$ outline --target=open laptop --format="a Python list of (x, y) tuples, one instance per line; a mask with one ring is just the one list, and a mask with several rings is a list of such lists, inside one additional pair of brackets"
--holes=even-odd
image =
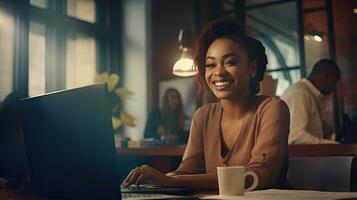
[(23, 119), (24, 136), (28, 157), (28, 161), (31, 177), (31, 187), (36, 193), (52, 197), (56, 197), (70, 199), (120, 199), (120, 184), (116, 164), (116, 157), (113, 133), (111, 122), (111, 109), (109, 105), (106, 84), (103, 83), (94, 85), (51, 93), (21, 100)]
[(143, 185), (135, 186), (137, 185), (132, 185), (126, 188), (121, 188), (121, 192), (124, 193), (145, 193), (150, 194), (148, 193), (164, 194), (183, 195), (190, 194), (194, 192), (195, 192), (195, 190), (191, 188), (181, 188), (167, 187), (167, 188), (150, 185)]

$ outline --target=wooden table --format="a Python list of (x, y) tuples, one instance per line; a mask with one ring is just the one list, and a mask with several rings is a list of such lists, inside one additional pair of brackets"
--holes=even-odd
[[(149, 165), (165, 173), (170, 172), (177, 167), (181, 159), (185, 149), (185, 147), (146, 147), (144, 148), (117, 148), (117, 153), (119, 160), (120, 164), (129, 162), (134, 163), (134, 165), (138, 165), (145, 164), (141, 161), (144, 161)], [(132, 168), (133, 164), (129, 165), (129, 167)]]
[(292, 157), (304, 157), (325, 156), (352, 156), (357, 157), (357, 144), (323, 144), (319, 145), (290, 145), (289, 148), (289, 156)]
[[(173, 164), (173, 160), (177, 161), (177, 160), (181, 158), (184, 152), (185, 147), (144, 147), (140, 148), (117, 148), (117, 155), (123, 160), (130, 158), (136, 158), (141, 159), (146, 158), (149, 164), (163, 172), (168, 172), (174, 169), (178, 163)], [(357, 144), (324, 144), (320, 145), (289, 145), (289, 157), (297, 157), (328, 156), (352, 156), (357, 157)]]
[(0, 189), (0, 200), (50, 200), (50, 198), (44, 197), (40, 197), (35, 195), (29, 191), (17, 189)]
[[(15, 189), (0, 189), (0, 200), (60, 200), (59, 198), (55, 198), (40, 196), (34, 194), (30, 191), (29, 190)], [(218, 191), (206, 191), (208, 192), (200, 193), (188, 194), (187, 199), (192, 199), (192, 195), (203, 194), (213, 195), (217, 195), (218, 193)], [(185, 198), (179, 198), (181, 200)]]
[(185, 149), (185, 147), (167, 147), (163, 146), (165, 147), (152, 147), (132, 148), (118, 148), (116, 149), (117, 153), (117, 155), (122, 156), (156, 156), (160, 157), (175, 156), (180, 156), (180, 158), (183, 154)]
[[(323, 144), (319, 145), (289, 145), (289, 157), (315, 156), (357, 156), (357, 144)], [(177, 156), (181, 157), (184, 153), (185, 147), (142, 147), (140, 148), (117, 148), (117, 154), (120, 156), (143, 156), (164, 157), (177, 157)]]
[[(357, 144), (320, 144), (318, 145), (289, 145), (289, 157), (315, 156), (357, 156)], [(121, 156), (155, 156), (159, 157), (182, 156), (186, 147), (142, 147), (140, 148), (117, 148), (117, 154)]]
[[(288, 198), (297, 199), (304, 199), (315, 200), (313, 199), (320, 200), (322, 195), (324, 195), (330, 199), (356, 199), (357, 195), (357, 192), (351, 193), (339, 192), (331, 193), (316, 191), (294, 190), (286, 190), (271, 189), (267, 190), (259, 190), (247, 193), (245, 196), (240, 196), (239, 199), (253, 199), (262, 198), (271, 200), (274, 199), (290, 199)], [(0, 200), (55, 200), (57, 199), (37, 196), (28, 191), (16, 190), (4, 189), (0, 191)], [(200, 192), (193, 194), (194, 195), (218, 195), (218, 191), (204, 191)], [(191, 194), (185, 199), (193, 199)], [(186, 198), (177, 198), (181, 200)]]

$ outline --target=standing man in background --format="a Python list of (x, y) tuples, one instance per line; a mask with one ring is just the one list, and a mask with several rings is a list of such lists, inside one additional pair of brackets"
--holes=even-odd
[(290, 112), (290, 125), (289, 144), (332, 144), (338, 142), (323, 138), (323, 124), (319, 104), (322, 95), (327, 95), (332, 92), (340, 77), (341, 73), (337, 65), (334, 61), (327, 59), (322, 59), (315, 64), (310, 75), (302, 80), (292, 85), (285, 91), (281, 97), (288, 105)]

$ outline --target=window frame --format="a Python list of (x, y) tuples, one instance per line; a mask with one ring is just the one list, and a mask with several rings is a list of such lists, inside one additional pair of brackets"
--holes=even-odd
[(16, 18), (15, 30), (15, 34), (13, 89), (15, 91), (20, 91), (28, 95), (29, 87), (29, 41), (30, 21), (34, 21), (44, 25), (46, 29), (46, 92), (65, 89), (65, 65), (66, 43), (66, 37), (67, 31), (78, 32), (91, 35), (95, 38), (96, 44), (96, 71), (99, 73), (105, 71), (118, 73), (122, 70), (121, 65), (122, 61), (121, 50), (121, 13), (117, 11), (121, 9), (121, 3), (116, 1), (99, 1), (95, 0), (96, 22), (94, 23), (87, 22), (77, 18), (66, 15), (66, 0), (48, 0), (48, 8), (42, 8), (31, 5), (29, 0), (15, 0), (11, 1), (0, 2), (1, 9), (8, 11)]
[[(265, 73), (280, 72), (286, 74), (287, 79), (291, 82), (290, 72), (297, 70), (299, 70), (301, 79), (306, 76), (304, 47), (304, 43), (303, 34), (304, 36), (303, 23), (302, 2), (297, 0), (280, 0), (262, 3), (253, 4), (247, 6), (245, 1), (235, 0), (224, 0), (223, 3), (227, 9), (224, 14), (228, 15), (232, 14), (236, 16), (236, 18), (240, 20), (240, 23), (246, 27), (247, 26), (245, 20), (247, 16), (247, 11), (257, 9), (265, 8), (270, 6), (274, 6), (283, 4), (295, 2), (296, 4), (297, 16), (297, 33), (298, 31), (297, 41), (300, 65), (294, 66), (287, 66), (282, 63), (283, 65), (275, 67), (272, 69), (267, 69)], [(276, 56), (281, 58), (281, 53), (278, 51), (273, 51)], [(261, 35), (264, 39), (267, 36)], [(264, 42), (268, 42), (265, 39)], [(245, 8), (243, 9), (239, 7)], [(268, 46), (272, 47), (271, 45)], [(237, 12), (240, 11), (240, 13)]]

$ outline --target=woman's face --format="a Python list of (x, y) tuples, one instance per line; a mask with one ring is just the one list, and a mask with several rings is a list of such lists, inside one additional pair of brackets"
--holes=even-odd
[(219, 38), (212, 42), (207, 51), (205, 61), (206, 65), (205, 72), (205, 78), (208, 85), (214, 94), (220, 99), (236, 99), (240, 96), (249, 94), (249, 85), (250, 79), (256, 72), (256, 66), (255, 62), (250, 62), (246, 51), (242, 48), (240, 44), (228, 38)]
[(169, 107), (173, 110), (175, 110), (178, 106), (179, 102), (179, 98), (178, 94), (174, 91), (170, 91), (168, 94), (168, 101)]

